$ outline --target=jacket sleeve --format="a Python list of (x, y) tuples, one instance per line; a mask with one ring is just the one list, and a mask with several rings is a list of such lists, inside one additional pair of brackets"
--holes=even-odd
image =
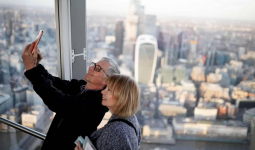
[(65, 93), (62, 92), (66, 90), (67, 90), (71, 82), (67, 81), (64, 81), (59, 78), (51, 76), (41, 65), (36, 66), (38, 67), (32, 68), (32, 69), (25, 72), (25, 76), (30, 80), (36, 93), (41, 97), (44, 102), (49, 108), (51, 110), (55, 112), (65, 112), (65, 108), (74, 109), (78, 107), (77, 102), (76, 96)]
[(52, 86), (53, 86), (57, 89), (67, 94), (71, 94), (70, 91), (72, 90), (70, 90), (74, 83), (79, 83), (77, 82), (79, 81), (74, 79), (70, 81), (59, 79), (61, 78), (53, 76), (40, 64), (38, 64), (38, 65), (30, 70), (29, 70), (25, 72), (25, 76), (26, 76), (28, 80), (30, 80), (33, 85), (35, 85), (39, 82), (37, 81), (41, 78), (39, 76), (45, 77), (44, 78), (45, 81), (47, 79), (51, 81)]

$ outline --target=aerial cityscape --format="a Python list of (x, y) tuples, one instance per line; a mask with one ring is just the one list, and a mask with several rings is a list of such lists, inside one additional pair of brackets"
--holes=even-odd
[[(255, 41), (255, 22), (249, 21), (229, 20), (205, 18), (169, 17), (162, 17), (155, 14), (147, 14), (145, 10), (147, 6), (142, 4), (140, 0), (129, 0), (128, 12), (124, 15), (115, 15), (94, 14), (87, 10), (87, 67), (92, 62), (96, 62), (103, 57), (109, 57), (113, 59), (119, 64), (121, 73), (131, 76), (138, 82), (140, 89), (140, 110), (136, 113), (142, 132), (142, 141), (140, 149), (185, 150), (248, 150), (255, 139)], [(57, 76), (59, 71), (57, 59), (56, 30), (54, 7), (50, 9), (36, 10), (9, 5), (0, 7), (0, 116), (46, 134), (49, 126), (54, 115), (43, 103), (39, 96), (34, 92), (31, 84), (24, 75), (25, 69), (21, 57), (22, 51), (27, 44), (34, 40), (39, 30), (45, 30), (39, 45), (43, 58), (42, 63), (51, 74)], [(39, 149), (42, 141), (5, 125), (0, 122), (0, 149)], [(105, 125), (111, 114), (107, 113), (98, 128)]]

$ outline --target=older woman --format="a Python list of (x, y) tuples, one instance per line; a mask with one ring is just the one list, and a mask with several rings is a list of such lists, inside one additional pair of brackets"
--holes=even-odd
[[(124, 75), (111, 75), (106, 81), (107, 85), (106, 89), (102, 91), (102, 105), (108, 107), (112, 114), (113, 114), (106, 125), (102, 128), (92, 133), (89, 138), (98, 150), (114, 150), (112, 149), (121, 150), (137, 150), (140, 143), (141, 138), (141, 134), (139, 124), (135, 115), (135, 114), (139, 108), (139, 89), (135, 81), (129, 77)], [(77, 150), (82, 150), (80, 144), (74, 149)]]

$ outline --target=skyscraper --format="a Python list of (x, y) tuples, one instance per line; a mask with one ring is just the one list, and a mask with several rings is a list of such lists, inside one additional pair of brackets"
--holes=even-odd
[(157, 19), (155, 15), (146, 15), (145, 18), (145, 29), (144, 34), (148, 34), (153, 36), (156, 37), (157, 37), (158, 31), (158, 27), (157, 29), (156, 23)]
[(116, 38), (115, 45), (115, 54), (114, 54), (117, 58), (121, 53), (122, 55), (123, 46), (124, 30), (123, 22), (122, 21), (118, 21), (120, 22), (117, 22), (115, 30), (115, 38), (116, 36), (115, 40)]
[(169, 37), (166, 44), (165, 57), (165, 64), (168, 65), (176, 65), (178, 58), (178, 52), (179, 48), (178, 39), (176, 35), (169, 35)]
[(216, 51), (214, 50), (210, 50), (207, 52), (206, 63), (205, 62), (206, 67), (207, 67), (215, 65), (215, 59)]
[(165, 83), (169, 84), (173, 83), (174, 75), (174, 67), (165, 65), (166, 66), (162, 66), (161, 68), (162, 72), (161, 71), (162, 79), (162, 83), (165, 84)]
[(147, 84), (152, 84), (153, 82), (155, 71), (157, 59), (157, 53), (158, 49), (157, 42), (156, 38), (150, 35), (140, 35), (137, 40), (136, 42), (135, 55), (135, 78), (138, 83)]
[(196, 62), (197, 56), (197, 49), (198, 41), (196, 40), (191, 40), (190, 43), (190, 50), (188, 56), (188, 60), (191, 64), (192, 63)]
[(144, 8), (141, 4), (140, 0), (131, 0), (130, 2), (129, 9), (126, 20), (126, 37), (125, 39), (129, 41), (135, 41), (137, 36), (138, 36), (138, 33), (142, 31), (138, 31), (142, 28), (143, 25), (142, 25), (144, 21)]

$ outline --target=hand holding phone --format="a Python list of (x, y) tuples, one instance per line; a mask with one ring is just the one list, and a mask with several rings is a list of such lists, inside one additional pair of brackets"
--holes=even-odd
[(43, 30), (40, 30), (38, 35), (37, 36), (35, 40), (35, 43), (32, 48), (31, 52), (33, 55), (35, 47), (37, 46), (43, 34)]

